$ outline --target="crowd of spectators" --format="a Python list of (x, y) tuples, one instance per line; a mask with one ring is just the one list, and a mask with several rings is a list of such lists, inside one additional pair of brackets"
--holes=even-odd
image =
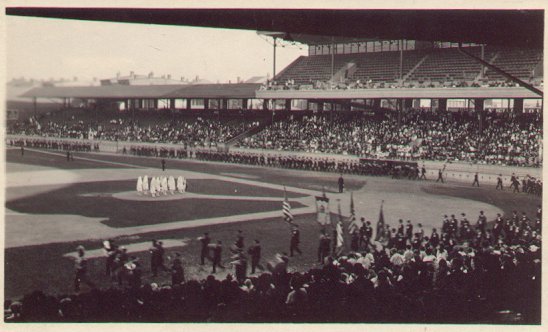
[[(93, 290), (80, 293), (55, 296), (36, 291), (17, 301), (5, 301), (5, 320), (14, 322), (51, 321), (69, 322), (73, 321), (114, 322), (120, 321), (179, 322), (341, 322), (516, 323), (540, 323), (541, 269), (541, 211), (539, 206), (536, 221), (531, 221), (525, 213), (504, 217), (498, 215), (492, 228), (486, 225), (487, 217), (481, 212), (476, 223), (469, 222), (463, 213), (461, 219), (445, 217), (439, 230), (426, 235), (420, 224), (414, 225), (409, 221), (392, 227), (379, 220), (376, 239), (372, 238), (369, 222), (345, 237), (351, 248), (342, 252), (331, 250), (334, 242), (323, 229), (320, 236), (320, 248), (329, 250), (314, 267), (302, 272), (296, 272), (287, 254), (278, 254), (276, 260), (269, 263), (263, 272), (235, 279), (230, 273), (223, 279), (217, 279), (213, 274), (202, 280), (191, 278), (174, 278), (170, 284), (142, 283), (140, 279), (124, 287)], [(359, 240), (363, 233), (366, 241)]]
[(138, 123), (126, 123), (123, 121), (117, 121), (95, 132), (93, 136), (98, 139), (114, 141), (115, 140), (136, 142), (161, 143), (186, 144), (192, 146), (214, 146), (218, 143), (223, 143), (250, 129), (259, 125), (258, 121), (236, 121), (228, 122), (210, 118), (197, 117), (196, 119), (188, 120), (175, 120), (164, 123), (160, 123), (147, 126), (143, 126)]
[(50, 140), (42, 139), (36, 138), (38, 139), (8, 139), (6, 144), (12, 147), (18, 147), (24, 150), (24, 148), (36, 148), (52, 150), (63, 151), (91, 152), (92, 150), (95, 152), (99, 151), (99, 143), (84, 142), (78, 141)]
[[(271, 124), (254, 135), (242, 138), (236, 143), (237, 147), (283, 151), (338, 154), (381, 159), (458, 161), (486, 164), (537, 167), (541, 165), (542, 116), (540, 112), (518, 114), (505, 112), (486, 111), (481, 124), (474, 112), (435, 112), (420, 109), (403, 111), (400, 115), (396, 112), (345, 112), (295, 113)], [(31, 119), (27, 121), (13, 123), (8, 128), (8, 134), (17, 134), (57, 138), (89, 139), (135, 143), (165, 143), (178, 144), (186, 149), (198, 147), (216, 147), (245, 132), (261, 128), (260, 118), (219, 119), (212, 116), (159, 119), (119, 118), (101, 122), (77, 120), (69, 122)], [(143, 155), (140, 151), (133, 154)]]
[(51, 118), (46, 117), (38, 120), (33, 117), (26, 121), (12, 123), (8, 127), (8, 134), (14, 134), (61, 138), (88, 139), (115, 141), (184, 144), (190, 146), (215, 146), (219, 143), (223, 143), (259, 125), (260, 121), (256, 120), (250, 121), (244, 118), (221, 118), (196, 116), (163, 118), (159, 116), (154, 119), (142, 117), (133, 118), (130, 113), (114, 118), (97, 120), (93, 118), (82, 120)]
[(399, 121), (396, 113), (370, 115), (366, 113), (348, 113), (300, 116), (290, 116), (285, 120), (274, 123), (257, 134), (242, 140), (239, 145), (246, 148), (356, 155), (362, 157), (386, 158), (416, 160), (422, 159), (476, 162), (488, 164), (531, 166), (539, 166), (541, 162), (539, 156), (540, 142), (542, 138), (541, 113), (525, 113), (518, 116), (506, 113), (487, 112), (480, 128), (478, 119), (474, 115), (463, 112), (457, 113), (441, 113), (419, 110), (411, 110), (403, 113)]
[[(418, 81), (390, 82), (388, 81), (378, 82), (371, 80), (351, 80), (347, 79), (341, 82), (325, 81), (312, 81), (305, 83), (297, 83), (293, 80), (288, 80), (284, 82), (271, 81), (264, 84), (260, 87), (260, 90), (344, 90), (367, 89), (387, 89), (410, 88), (465, 88), (472, 87), (481, 88), (502, 87), (519, 87), (520, 85), (509, 80), (490, 80), (486, 79), (477, 81), (473, 80), (455, 80), (449, 79), (445, 81), (434, 81), (427, 79)], [(543, 80), (531, 79), (528, 83), (534, 86), (543, 87)]]

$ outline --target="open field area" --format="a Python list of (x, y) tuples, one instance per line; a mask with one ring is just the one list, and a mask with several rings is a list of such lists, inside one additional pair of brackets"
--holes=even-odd
[[(443, 214), (460, 215), (463, 211), (474, 224), (479, 211), (484, 210), (490, 222), (499, 213), (511, 214), (512, 210), (524, 211), (533, 217), (541, 198), (524, 194), (496, 191), (493, 186), (476, 188), (458, 183), (438, 184), (432, 181), (395, 180), (384, 177), (345, 176), (346, 193), (336, 193), (337, 175), (332, 174), (191, 161), (168, 160), (168, 170), (161, 172), (159, 159), (96, 154), (76, 153), (74, 161), (68, 162), (61, 153), (27, 150), (23, 157), (18, 150), (7, 150), (5, 294), (7, 298), (17, 298), (36, 289), (55, 294), (71, 293), (73, 286), (73, 262), (70, 256), (78, 245), (83, 245), (88, 252), (98, 252), (97, 257), (90, 257), (89, 275), (102, 286), (109, 287), (113, 282), (104, 275), (105, 259), (100, 253), (103, 239), (114, 238), (142, 261), (144, 269), (143, 282), (169, 283), (168, 272), (152, 278), (148, 249), (152, 239), (163, 240), (166, 245), (166, 256), (169, 261), (176, 251), (182, 255), (187, 278), (204, 278), (211, 272), (210, 265), (199, 266), (200, 243), (197, 239), (206, 230), (214, 240), (221, 240), (224, 246), (223, 261), (226, 268), (217, 272), (218, 278), (231, 271), (229, 247), (236, 238), (237, 230), (243, 230), (246, 246), (256, 239), (261, 240), (264, 262), (268, 261), (278, 252), (289, 252), (290, 229), (282, 219), (281, 208), (285, 185), (296, 223), (300, 226), (302, 254), (291, 258), (289, 265), (290, 270), (305, 270), (316, 266), (318, 239), (320, 228), (316, 221), (314, 197), (325, 189), (331, 201), (332, 218), (337, 220), (337, 203), (339, 199), (343, 217), (349, 215), (350, 191), (353, 192), (357, 218), (363, 217), (375, 225), (378, 219), (380, 204), (384, 199), (384, 216), (387, 223), (394, 226), (399, 218), (423, 224), (427, 235), (433, 227), (440, 227)], [(189, 184), (188, 193), (171, 195), (154, 199), (137, 195), (135, 191), (136, 177), (143, 175), (163, 175), (186, 176)]]

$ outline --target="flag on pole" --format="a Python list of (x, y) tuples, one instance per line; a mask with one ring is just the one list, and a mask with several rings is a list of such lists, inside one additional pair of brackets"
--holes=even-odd
[(291, 224), (293, 220), (293, 216), (291, 212), (291, 207), (287, 197), (287, 194), (285, 186), (284, 187), (284, 200), (282, 206), (282, 210), (284, 218), (285, 221)]
[(383, 211), (383, 207), (384, 199), (381, 203), (380, 213), (379, 218), (377, 225), (377, 228), (375, 240), (378, 241), (385, 238), (385, 224)]
[(343, 220), (341, 209), (340, 203), (340, 199), (337, 199), (338, 206), (338, 210), (339, 222), (342, 222)]
[(340, 255), (342, 252), (344, 248), (344, 239), (343, 234), (342, 221), (339, 221), (336, 226), (336, 251), (337, 255)]
[(341, 254), (344, 248), (344, 244), (343, 223), (343, 218), (341, 213), (340, 200), (336, 200), (338, 201), (338, 207), (339, 221), (337, 222), (336, 229), (336, 254), (339, 255)]
[(353, 192), (351, 192), (350, 209), (350, 214), (349, 221), (350, 223), (348, 229), (348, 231), (351, 235), (355, 230), (359, 229), (359, 227), (356, 216), (355, 215), (354, 201), (353, 198)]
[(316, 201), (317, 215), (317, 219), (318, 223), (324, 226), (328, 224), (331, 224), (330, 215), (329, 202), (329, 198), (326, 197), (325, 188), (323, 191), (323, 195), (321, 196), (317, 196), (315, 197)]

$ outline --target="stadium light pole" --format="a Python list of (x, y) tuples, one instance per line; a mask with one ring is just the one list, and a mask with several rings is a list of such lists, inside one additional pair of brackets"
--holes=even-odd
[(334, 37), (332, 37), (330, 51), (331, 49), (331, 79), (333, 79), (334, 73), (334, 52), (335, 54), (334, 45)]
[(400, 68), (399, 75), (400, 83), (400, 87), (403, 86), (403, 40), (400, 39), (398, 42), (399, 46), (400, 54), (400, 64), (399, 62)]
[(273, 74), (272, 78), (273, 82), (275, 80), (276, 72), (276, 41), (277, 37), (273, 37)]

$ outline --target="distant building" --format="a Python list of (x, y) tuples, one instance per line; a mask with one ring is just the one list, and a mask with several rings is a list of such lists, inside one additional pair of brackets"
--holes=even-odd
[(101, 79), (99, 84), (103, 86), (114, 85), (179, 85), (177, 84), (184, 85), (191, 83), (183, 77), (179, 80), (173, 79), (171, 75), (164, 75), (160, 77), (154, 77), (154, 73), (152, 72), (147, 75), (140, 75), (130, 71), (130, 74), (126, 76), (117, 75), (117, 76), (113, 78)]

